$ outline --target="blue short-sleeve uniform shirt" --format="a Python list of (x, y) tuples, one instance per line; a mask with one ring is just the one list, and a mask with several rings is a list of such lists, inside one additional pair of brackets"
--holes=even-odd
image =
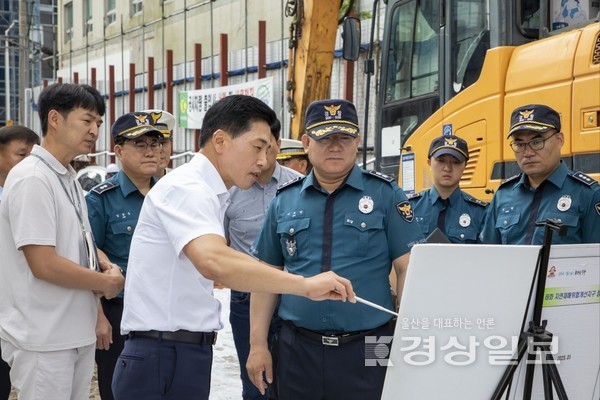
[(436, 229), (440, 212), (446, 207), (445, 220), (445, 228), (444, 233), (452, 243), (477, 243), (482, 226), (485, 213), (486, 203), (475, 198), (469, 195), (458, 188), (448, 197), (448, 205), (445, 206), (434, 185), (431, 188), (408, 197), (414, 211), (415, 219), (419, 225), (425, 238)]
[[(330, 194), (322, 190), (312, 173), (283, 187), (274, 199), (269, 209), (261, 232), (252, 249), (257, 258), (272, 265), (283, 266), (291, 273), (309, 277), (329, 269), (351, 281), (357, 295), (388, 308), (393, 309), (389, 280), (393, 260), (409, 252), (412, 245), (423, 240), (411, 207), (403, 191), (390, 179), (377, 173), (363, 171), (355, 165), (346, 180), (337, 190)], [(377, 311), (365, 305), (329, 301), (315, 302), (299, 296), (283, 295), (278, 315), (303, 328), (319, 331), (343, 331), (348, 332), (371, 329), (380, 326), (389, 320), (389, 314)]]
[(504, 182), (496, 192), (490, 204), (481, 235), (482, 243), (499, 244), (544, 244), (544, 227), (535, 225), (536, 221), (554, 219), (567, 226), (567, 234), (561, 237), (555, 232), (551, 243), (556, 244), (600, 243), (600, 187), (598, 183), (584, 174), (571, 171), (561, 162), (558, 168), (536, 189), (530, 187), (526, 175), (522, 173)]
[[(95, 187), (87, 194), (86, 199), (89, 220), (97, 246), (107, 255), (110, 260), (126, 271), (132, 237), (137, 223), (144, 199), (144, 197), (123, 171), (119, 171), (117, 174)], [(155, 183), (156, 179), (152, 177), (151, 186)]]

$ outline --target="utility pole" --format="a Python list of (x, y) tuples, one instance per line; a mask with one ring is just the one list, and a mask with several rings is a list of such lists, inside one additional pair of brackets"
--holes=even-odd
[(19, 101), (18, 124), (23, 125), (26, 123), (25, 118), (25, 88), (28, 87), (29, 73), (29, 47), (28, 34), (27, 9), (27, 0), (19, 0), (19, 70), (18, 77), (19, 75), (18, 96)]
[(10, 56), (10, 52), (9, 33), (12, 28), (18, 21), (14, 20), (8, 27), (5, 31), (5, 116), (6, 124), (12, 124), (13, 118), (11, 112), (11, 86), (10, 79), (11, 75)]

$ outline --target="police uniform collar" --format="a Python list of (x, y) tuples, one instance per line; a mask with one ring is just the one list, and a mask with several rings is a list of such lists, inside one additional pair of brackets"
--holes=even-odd
[[(450, 205), (452, 205), (456, 203), (461, 195), (461, 191), (459, 187), (457, 187), (452, 194), (448, 197), (448, 201)], [(430, 199), (431, 205), (435, 204), (436, 201), (441, 198), (441, 197), (434, 185), (430, 189)]]
[(569, 173), (569, 170), (567, 166), (561, 161), (559, 165), (553, 172), (546, 180), (552, 183), (558, 188), (562, 188), (563, 185)]
[(527, 175), (521, 172), (519, 175), (520, 175), (519, 179), (515, 186), (512, 188), (515, 189), (521, 186), (525, 188), (529, 188), (530, 187)]
[(132, 193), (139, 190), (132, 182), (128, 176), (121, 170), (112, 177), (108, 179), (120, 188), (123, 197), (127, 197)]
[[(561, 160), (559, 165), (546, 180), (554, 185), (558, 188), (562, 188), (568, 174), (569, 174), (569, 170), (562, 160)], [(529, 180), (525, 173), (521, 173), (519, 181), (514, 188), (521, 186), (526, 188), (530, 188)]]
[[(355, 163), (352, 169), (351, 169), (349, 174), (346, 178), (344, 182), (337, 188), (339, 189), (346, 185), (356, 188), (358, 190), (363, 190), (364, 188), (362, 177), (362, 170)], [(316, 180), (313, 169), (309, 174), (302, 184), (301, 192), (312, 186), (316, 188), (317, 190), (321, 190), (321, 186)]]
[(345, 182), (345, 184), (353, 187), (358, 190), (364, 190), (364, 186), (362, 177), (363, 175), (361, 168), (359, 167), (355, 164), (350, 172), (350, 173)]
[(315, 189), (320, 190), (320, 186), (316, 180), (315, 176), (314, 175), (314, 171), (311, 171), (307, 176), (302, 183), (301, 190), (299, 191), (303, 192), (310, 187), (314, 187)]

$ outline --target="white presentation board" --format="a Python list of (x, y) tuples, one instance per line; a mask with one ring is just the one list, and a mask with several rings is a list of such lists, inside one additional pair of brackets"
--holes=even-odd
[[(557, 364), (557, 368), (569, 399), (596, 400), (600, 398), (600, 244), (587, 244), (583, 245), (552, 245), (548, 266), (542, 313), (542, 320), (548, 320), (547, 330), (553, 334), (557, 345), (552, 351)], [(518, 400), (523, 397), (526, 364), (522, 363), (515, 374), (510, 399)], [(544, 400), (542, 369), (538, 363), (535, 368), (532, 400)], [(529, 310), (530, 320), (534, 310)]]
[(515, 351), (535, 273), (536, 263), (541, 246), (422, 244), (413, 247), (392, 347), (382, 396), (383, 400), (409, 399), (478, 400), (490, 398)]

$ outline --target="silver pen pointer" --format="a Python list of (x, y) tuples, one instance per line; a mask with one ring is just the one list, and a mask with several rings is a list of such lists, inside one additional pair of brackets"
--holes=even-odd
[(395, 316), (398, 317), (398, 313), (395, 312), (376, 304), (361, 298), (360, 297), (355, 295), (355, 297), (356, 301), (364, 304), (379, 310), (382, 311), (386, 312)]
[[(388, 313), (393, 315), (397, 317), (399, 316), (399, 314), (395, 312), (376, 304), (355, 295), (355, 298), (357, 302), (362, 303), (371, 307)], [(339, 290), (335, 289), (333, 291), (340, 294)]]

